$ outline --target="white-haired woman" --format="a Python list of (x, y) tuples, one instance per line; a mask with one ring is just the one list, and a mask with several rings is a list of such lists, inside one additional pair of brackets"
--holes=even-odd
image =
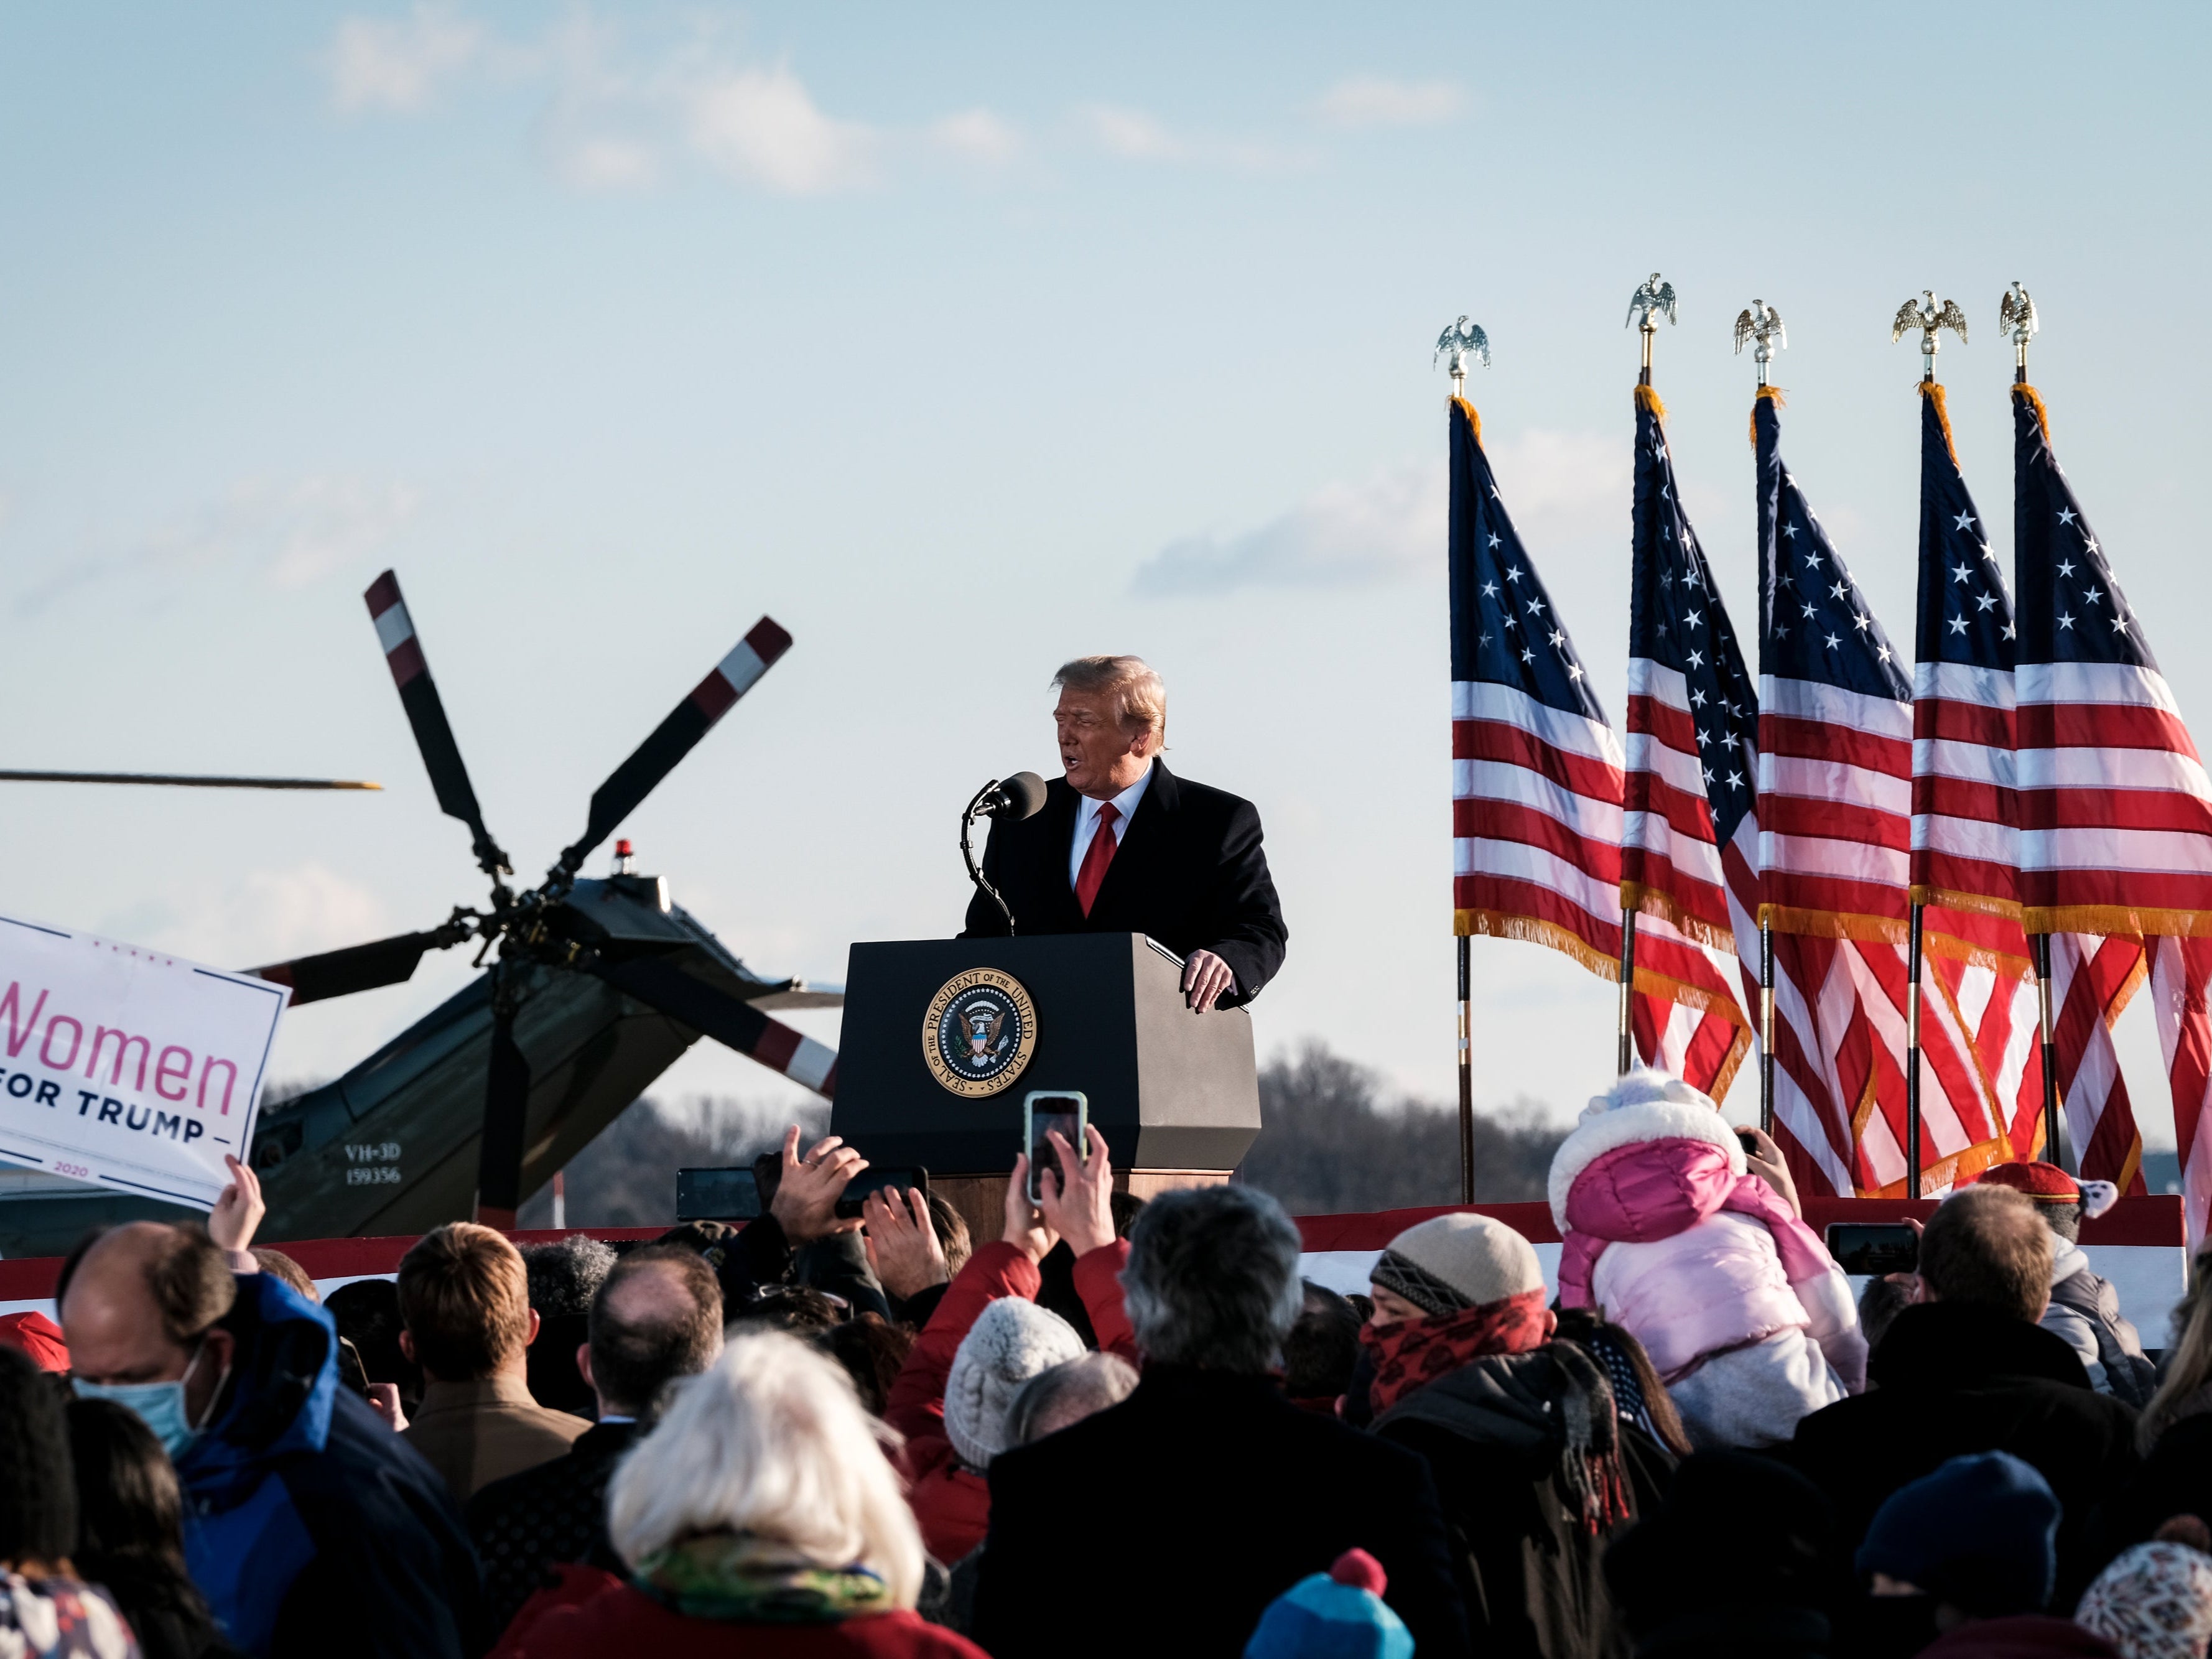
[(713, 1369), (684, 1384), (656, 1429), (623, 1461), (609, 1489), (609, 1538), (630, 1571), (627, 1581), (577, 1568), (564, 1569), (563, 1585), (523, 1608), (496, 1651), (501, 1659), (599, 1659), (626, 1652), (911, 1659), (981, 1659), (981, 1650), (958, 1636), (921, 1621), (913, 1610), (924, 1573), (921, 1541), (883, 1446), (889, 1431), (866, 1415), (846, 1375), (832, 1362), (783, 1334), (764, 1333), (732, 1340)]

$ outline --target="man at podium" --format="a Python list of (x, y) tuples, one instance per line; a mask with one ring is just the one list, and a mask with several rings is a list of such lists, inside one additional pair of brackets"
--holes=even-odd
[[(1182, 984), (1188, 1006), (1200, 1010), (1248, 1003), (1279, 969), (1287, 933), (1264, 854), (1260, 817), (1250, 801), (1174, 775), (1158, 757), (1164, 745), (1165, 694), (1160, 677), (1139, 657), (1115, 655), (1080, 658), (1064, 665), (1054, 677), (1058, 746), (1066, 776), (1048, 783), (1045, 805), (1027, 819), (994, 818), (982, 863), (985, 876), (1004, 896), (1019, 936), (1097, 932), (1145, 933), (1187, 958)], [(1003, 937), (1006, 921), (980, 889), (970, 902), (962, 937)]]

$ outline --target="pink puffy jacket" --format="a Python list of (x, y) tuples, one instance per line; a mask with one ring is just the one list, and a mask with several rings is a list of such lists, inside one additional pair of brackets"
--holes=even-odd
[(1553, 1160), (1551, 1205), (1564, 1238), (1559, 1287), (1562, 1306), (1597, 1308), (1638, 1337), (1662, 1376), (1671, 1383), (1716, 1354), (1759, 1343), (1786, 1329), (1802, 1329), (1819, 1346), (1848, 1390), (1863, 1388), (1866, 1351), (1847, 1280), (1816, 1236), (1747, 1166), (1732, 1129), (1710, 1100), (1679, 1080), (1639, 1071), (1593, 1103)]

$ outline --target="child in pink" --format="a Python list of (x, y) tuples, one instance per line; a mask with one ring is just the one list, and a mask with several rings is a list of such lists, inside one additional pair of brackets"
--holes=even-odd
[(1747, 1168), (1743, 1147), (1712, 1100), (1677, 1077), (1638, 1067), (1592, 1101), (1554, 1158), (1549, 1177), (1550, 1204), (1563, 1239), (1559, 1301), (1564, 1308), (1593, 1307), (1642, 1342), (1698, 1446), (1759, 1447), (1790, 1440), (1801, 1418), (1863, 1388), (1867, 1351), (1847, 1279), (1816, 1236), (1772, 1188)]

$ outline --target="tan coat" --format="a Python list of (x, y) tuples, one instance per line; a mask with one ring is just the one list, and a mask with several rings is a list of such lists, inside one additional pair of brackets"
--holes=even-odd
[(592, 1425), (581, 1418), (538, 1407), (520, 1377), (494, 1377), (464, 1382), (427, 1381), (422, 1407), (402, 1437), (445, 1478), (456, 1500), (464, 1502), (485, 1484), (560, 1457)]

